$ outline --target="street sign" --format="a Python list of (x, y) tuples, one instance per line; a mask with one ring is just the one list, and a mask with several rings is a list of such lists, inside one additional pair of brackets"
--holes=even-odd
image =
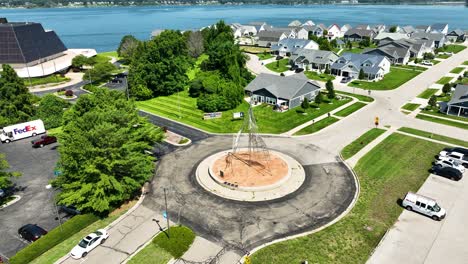
[(167, 218), (167, 212), (165, 211), (163, 211), (163, 216), (166, 220)]

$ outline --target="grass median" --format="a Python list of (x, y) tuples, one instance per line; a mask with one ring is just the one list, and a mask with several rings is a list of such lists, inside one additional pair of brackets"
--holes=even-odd
[(428, 99), (438, 91), (438, 89), (427, 89), (425, 90), (417, 96), (419, 98)]
[(337, 94), (347, 95), (355, 97), (357, 99), (362, 102), (373, 102), (374, 100), (375, 99), (369, 96), (361, 95), (353, 93), (351, 93), (340, 91), (336, 91)]
[(468, 122), (468, 118), (460, 116), (448, 115), (444, 113), (442, 113), (437, 110), (422, 110), (421, 113), (438, 117), (440, 117), (455, 120), (461, 121)]
[(449, 72), (451, 73), (458, 74), (462, 72), (462, 70), (463, 72), (465, 68), (463, 67), (457, 67), (453, 69)]
[(411, 128), (407, 127), (402, 127), (397, 130), (399, 131), (419, 136), (427, 138), (445, 142), (456, 145), (461, 146), (468, 147), (468, 141), (466, 141), (437, 134), (421, 130)]
[(287, 71), (290, 68), (286, 67), (289, 65), (289, 59), (285, 58), (280, 60), (274, 61), (265, 65), (265, 67), (271, 70), (272, 71), (280, 73), (283, 72)]
[(321, 130), (322, 129), (329, 126), (338, 121), (339, 121), (339, 119), (334, 117), (327, 117), (317, 122), (302, 129), (294, 134), (295, 135), (302, 135), (311, 134)]
[(427, 178), (429, 169), (434, 156), (446, 146), (421, 139), (398, 134), (392, 134), (374, 148), (357, 162), (355, 169), (360, 181), (360, 194), (357, 202), (351, 212), (338, 222), (316, 233), (302, 237), (273, 244), (254, 253), (252, 259), (254, 264), (267, 263), (275, 264), (292, 263), (300, 263), (306, 259), (311, 263), (337, 263), (344, 264), (365, 263), (385, 233), (397, 220), (403, 209), (397, 203), (397, 199), (403, 197), (409, 191), (417, 191)]
[(404, 105), (403, 104), (402, 109), (410, 111), (414, 111), (415, 110), (422, 105), (420, 104), (412, 103), (408, 103)]
[(452, 77), (443, 77), (441, 78), (435, 83), (443, 85), (448, 83), (454, 78)]
[(355, 140), (345, 147), (343, 149), (341, 152), (342, 157), (346, 160), (353, 156), (366, 146), (371, 142), (384, 133), (385, 133), (386, 130), (377, 128), (373, 128), (368, 131)]
[(353, 113), (367, 105), (367, 104), (361, 102), (357, 102), (345, 108), (334, 114), (335, 116), (344, 117), (345, 117)]
[(420, 71), (416, 71), (391, 67), (390, 72), (386, 74), (382, 80), (373, 82), (371, 81), (366, 81), (356, 80), (351, 82), (348, 86), (360, 88), (368, 90), (390, 90), (395, 89), (399, 87), (405, 83), (421, 73)]
[(445, 125), (450, 126), (461, 128), (467, 130), (468, 130), (468, 125), (465, 123), (458, 122), (444, 119), (438, 118), (434, 116), (430, 116), (418, 114), (417, 116), (416, 114), (416, 118), (427, 121), (432, 122), (433, 122)]

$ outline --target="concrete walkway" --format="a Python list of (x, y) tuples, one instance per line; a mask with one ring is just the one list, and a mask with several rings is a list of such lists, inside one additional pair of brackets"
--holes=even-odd
[(273, 59), (263, 60), (259, 60), (258, 56), (252, 54), (246, 53), (249, 58), (246, 63), (246, 67), (253, 73), (257, 75), (261, 73), (265, 73), (270, 74), (279, 75), (279, 73), (270, 70), (264, 66), (264, 65), (274, 61), (274, 57)]

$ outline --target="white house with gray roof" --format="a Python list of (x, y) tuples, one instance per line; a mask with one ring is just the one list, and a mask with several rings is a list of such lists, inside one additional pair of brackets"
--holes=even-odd
[(339, 57), (337, 54), (331, 51), (321, 50), (316, 50), (298, 49), (290, 56), (290, 62), (297, 66), (298, 68), (305, 69), (316, 70), (320, 71), (324, 70), (328, 67), (329, 68)]
[(446, 38), (444, 33), (415, 33), (413, 35), (412, 33), (411, 39), (416, 39), (429, 40), (434, 41), (435, 47), (436, 48), (442, 47), (445, 43)]
[(384, 56), (367, 54), (344, 53), (336, 62), (331, 65), (331, 73), (338, 76), (350, 77), (354, 78), (358, 78), (360, 70), (363, 70), (367, 80), (378, 80), (383, 78), (390, 70), (390, 66), (391, 64), (388, 58)]
[(231, 29), (233, 30), (233, 34), (235, 38), (248, 37), (257, 35), (257, 30), (255, 26), (251, 25), (242, 25), (238, 23), (234, 23), (232, 24), (231, 25)]
[(293, 53), (298, 49), (304, 49), (308, 50), (315, 49), (319, 49), (319, 45), (315, 42), (311, 40), (285, 38), (285, 39), (280, 40), (278, 43), (271, 46), (271, 51), (276, 55), (285, 56), (289, 56)]
[(263, 73), (261, 73), (245, 87), (246, 93), (250, 95), (254, 103), (264, 103), (281, 107), (284, 109), (291, 109), (300, 106), (305, 97), (311, 102), (320, 90), (320, 85), (314, 81), (309, 80), (303, 73), (295, 74), (287, 77)]
[(374, 37), (375, 42), (379, 42), (383, 40), (391, 40), (391, 41), (403, 39), (407, 39), (409, 38), (409, 34), (401, 33), (395, 33), (385, 32), (381, 32)]
[(438, 23), (431, 25), (430, 33), (438, 33), (447, 34), (448, 32), (448, 28), (449, 28), (448, 24), (442, 23)]
[(449, 32), (446, 37), (447, 41), (454, 42), (458, 42), (456, 41), (463, 42), (466, 38), (465, 33), (463, 30), (459, 29), (456, 29)]
[(279, 41), (288, 37), (284, 32), (280, 31), (269, 31), (263, 30), (265, 31), (260, 31), (258, 34), (258, 39), (257, 43), (259, 46), (266, 47), (270, 47), (278, 43)]
[(364, 51), (363, 54), (378, 55), (384, 56), (388, 58), (392, 64), (404, 64), (408, 63), (411, 55), (410, 49), (408, 46), (395, 42), (390, 42), (376, 48)]
[(448, 114), (467, 117), (468, 119), (468, 85), (457, 84), (455, 91), (452, 96), (451, 100), (447, 103), (447, 107), (446, 112)]

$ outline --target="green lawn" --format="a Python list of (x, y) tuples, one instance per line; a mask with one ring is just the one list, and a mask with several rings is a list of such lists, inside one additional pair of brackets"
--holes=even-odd
[(357, 202), (351, 212), (338, 222), (316, 233), (302, 237), (273, 244), (256, 252), (252, 256), (253, 263), (258, 264), (267, 263), (271, 264), (300, 263), (306, 259), (311, 263), (333, 263), (346, 264), (365, 263), (385, 233), (397, 220), (403, 209), (396, 201), (410, 191), (416, 192), (426, 180), (431, 163), (438, 152), (447, 146), (416, 138), (398, 134), (392, 134), (358, 161), (355, 170), (360, 180), (360, 194)]
[(340, 120), (334, 117), (327, 117), (317, 122), (302, 129), (294, 134), (295, 135), (302, 135), (311, 134), (316, 132)]
[(461, 128), (467, 130), (468, 130), (468, 125), (463, 123), (453, 121), (442, 119), (435, 117), (418, 114), (416, 117), (417, 118), (423, 120), (437, 123), (450, 126)]
[(357, 102), (345, 108), (334, 114), (335, 116), (344, 117), (349, 115), (353, 113), (358, 110), (367, 105), (367, 104), (361, 102)]
[(434, 65), (435, 65), (441, 62), (442, 61), (436, 60), (432, 59), (434, 60), (430, 60), (433, 64)]
[(269, 52), (272, 50), (269, 48), (264, 47), (246, 46), (241, 46), (240, 49), (246, 52), (250, 53), (257, 54), (265, 52)]
[(166, 251), (162, 249), (154, 243), (149, 243), (147, 246), (140, 251), (127, 262), (129, 264), (143, 264), (141, 263), (150, 264), (167, 264), (172, 257), (171, 254)]
[(429, 132), (411, 128), (407, 127), (402, 127), (397, 130), (400, 131), (412, 134), (423, 137), (446, 142), (457, 145), (461, 146), (468, 147), (468, 141), (464, 141), (459, 139), (449, 137)]
[(440, 102), (446, 102), (450, 101), (451, 97), (451, 94), (442, 94), (435, 96), (437, 97), (437, 101)]
[[(220, 133), (228, 133), (237, 132), (243, 124), (243, 120), (232, 120), (233, 112), (243, 112), (247, 114), (249, 105), (245, 101), (235, 109), (223, 112), (222, 118), (207, 120), (203, 120), (203, 111), (196, 108), (196, 98), (189, 97), (187, 91), (179, 92), (181, 118), (179, 118), (178, 102), (178, 95), (176, 94), (169, 96), (162, 96), (145, 101), (136, 102), (138, 108), (151, 113), (172, 119), (191, 125), (209, 132)], [(297, 126), (333, 110), (340, 106), (349, 102), (351, 98), (346, 98), (342, 100), (333, 99), (331, 105), (327, 102), (322, 103), (319, 108), (311, 107), (302, 112), (302, 108), (298, 107), (282, 113), (274, 111), (270, 105), (260, 105), (254, 107), (254, 112), (260, 132), (265, 133), (283, 133)], [(313, 102), (311, 105), (316, 106)]]
[(464, 61), (463, 65), (468, 65), (468, 61)]
[(436, 82), (438, 84), (439, 84), (443, 85), (448, 83), (454, 78), (452, 77), (443, 77)]
[(305, 71), (304, 74), (310, 79), (325, 82), (329, 80), (334, 80), (335, 78), (335, 76), (323, 73), (318, 73), (314, 71)]
[(26, 78), (23, 79), (26, 86), (28, 86), (32, 85), (32, 86), (48, 84), (55, 84), (67, 82), (71, 80), (70, 78), (66, 77), (62, 77), (61, 75), (57, 74), (53, 75), (51, 75), (44, 77)]
[(425, 71), (429, 68), (419, 66), (411, 65), (398, 65), (394, 67), (407, 69), (421, 71)]
[(422, 110), (421, 113), (422, 113), (435, 116), (452, 119), (455, 120), (463, 121), (468, 122), (468, 118), (459, 116), (449, 115), (448, 115), (444, 113), (439, 112), (437, 108), (435, 111), (429, 110)]
[(290, 68), (286, 67), (289, 65), (289, 59), (287, 58), (286, 58), (279, 60), (279, 66), (278, 68), (277, 65), (278, 65), (277, 63), (278, 61), (274, 61), (265, 65), (268, 69), (272, 70), (272, 71), (280, 73), (288, 70)]
[(69, 253), (74, 246), (76, 246), (83, 237), (97, 230), (105, 227), (111, 223), (123, 214), (137, 202), (133, 201), (129, 203), (122, 206), (121, 209), (118, 209), (113, 212), (106, 218), (97, 221), (62, 242), (43, 254), (29, 264), (51, 264), (55, 262), (62, 257)]
[(370, 82), (357, 80), (350, 82), (349, 86), (356, 87), (368, 90), (368, 89), (373, 90), (389, 90), (397, 88), (408, 81), (421, 73), (422, 72), (403, 69), (399, 69), (392, 66), (390, 72), (384, 76), (383, 80), (375, 82)]
[(120, 58), (117, 52), (118, 51), (109, 51), (107, 52), (103, 52), (98, 54), (102, 56), (113, 57), (117, 59)]
[(269, 59), (275, 57), (271, 54), (269, 53), (264, 54), (266, 53), (261, 53), (257, 54), (257, 55), (260, 60), (264, 60)]
[(446, 54), (439, 54), (435, 57), (441, 59), (446, 59), (450, 57), (452, 55)]
[(370, 143), (386, 131), (387, 130), (376, 128), (372, 128), (364, 134), (362, 135), (358, 138), (342, 149), (341, 153), (342, 157), (346, 160), (353, 156)]
[(417, 109), (417, 108), (421, 106), (420, 104), (410, 103), (405, 104), (403, 107), (402, 105), (402, 109), (409, 110), (409, 111), (413, 111)]
[(438, 91), (438, 89), (427, 89), (422, 92), (422, 93), (417, 96), (419, 98), (428, 99)]
[(369, 96), (362, 95), (351, 93), (340, 91), (336, 90), (336, 93), (339, 94), (347, 95), (352, 96), (359, 100), (359, 101), (366, 102), (373, 102), (374, 100), (375, 99)]
[(342, 53), (348, 52), (355, 53), (359, 54), (363, 52), (364, 49), (362, 48), (357, 47), (353, 47), (350, 51), (350, 49), (344, 49)]
[(466, 48), (466, 46), (460, 45), (452, 44), (450, 45), (446, 45), (445, 48), (442, 49), (446, 52), (460, 53), (458, 52), (460, 52)]
[(463, 67), (457, 67), (453, 69), (449, 72), (451, 73), (458, 74), (462, 72), (465, 68)]

